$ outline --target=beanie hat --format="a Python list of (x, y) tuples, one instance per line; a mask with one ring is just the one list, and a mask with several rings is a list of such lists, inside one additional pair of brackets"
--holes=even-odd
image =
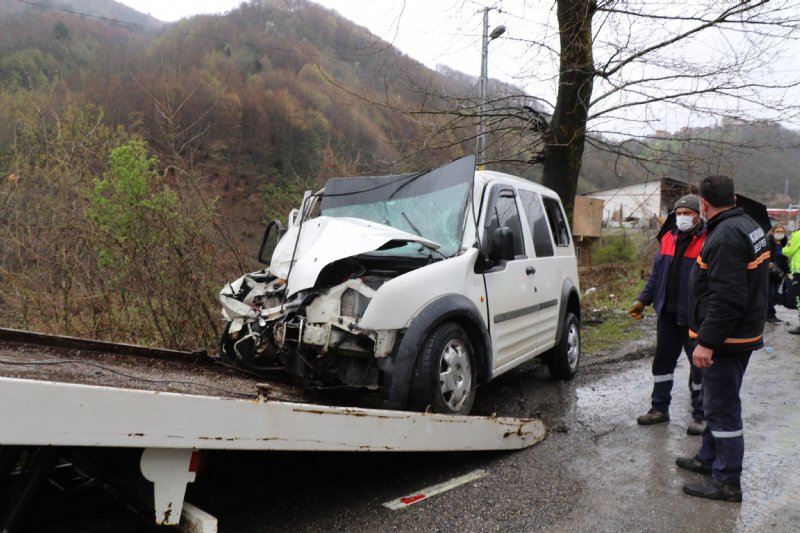
[(700, 213), (700, 200), (698, 195), (692, 194), (688, 194), (677, 200), (674, 206), (675, 211), (680, 207), (687, 208), (693, 210), (698, 213)]

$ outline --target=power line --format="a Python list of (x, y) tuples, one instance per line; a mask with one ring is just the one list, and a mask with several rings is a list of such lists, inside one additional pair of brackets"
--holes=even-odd
[(92, 14), (69, 9), (64, 7), (58, 7), (31, 1), (29, 0), (17, 0), (18, 2), (45, 10), (57, 11), (66, 13), (109, 22), (119, 25), (126, 26), (132, 26), (150, 30), (156, 30), (160, 28), (132, 22), (124, 21), (117, 19), (100, 15)]

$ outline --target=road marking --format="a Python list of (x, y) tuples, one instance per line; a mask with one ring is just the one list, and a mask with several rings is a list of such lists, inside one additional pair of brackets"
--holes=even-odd
[(487, 475), (486, 470), (476, 470), (470, 473), (450, 480), (421, 490), (383, 504), (387, 508), (394, 510), (405, 508), (415, 503), (481, 478)]

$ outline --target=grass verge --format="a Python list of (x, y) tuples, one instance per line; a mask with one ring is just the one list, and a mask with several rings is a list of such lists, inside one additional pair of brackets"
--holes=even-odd
[(627, 315), (627, 311), (643, 286), (643, 277), (647, 274), (631, 263), (617, 263), (588, 268), (581, 272), (581, 286), (584, 293), (582, 300), (583, 314), (582, 348), (584, 353), (589, 354), (605, 350), (642, 338), (647, 333), (641, 326), (641, 322), (634, 320)]

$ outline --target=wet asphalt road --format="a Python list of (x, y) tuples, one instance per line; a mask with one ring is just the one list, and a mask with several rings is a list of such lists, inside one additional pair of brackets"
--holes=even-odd
[[(684, 355), (677, 369), (670, 424), (638, 427), (634, 419), (649, 408), (651, 342), (647, 340), (614, 353), (587, 357), (579, 374), (570, 384), (551, 381), (542, 367), (514, 371), (479, 390), (477, 412), (511, 416), (540, 416), (548, 428), (546, 440), (528, 449), (510, 453), (377, 454), (287, 453), (219, 453), (209, 456), (206, 471), (190, 488), (186, 499), (217, 517), (222, 533), (279, 531), (539, 531), (800, 531), (800, 337), (787, 334), (787, 325), (767, 325), (767, 348), (753, 353), (742, 387), (745, 426), (744, 503), (738, 504), (698, 499), (682, 494), (682, 484), (701, 479), (699, 475), (677, 470), (675, 456), (695, 454), (701, 440), (684, 433), (689, 420), (688, 365)], [(383, 503), (478, 469), (488, 471), (484, 478), (395, 512), (385, 508)], [(780, 309), (779, 316), (797, 325), (797, 312)]]

